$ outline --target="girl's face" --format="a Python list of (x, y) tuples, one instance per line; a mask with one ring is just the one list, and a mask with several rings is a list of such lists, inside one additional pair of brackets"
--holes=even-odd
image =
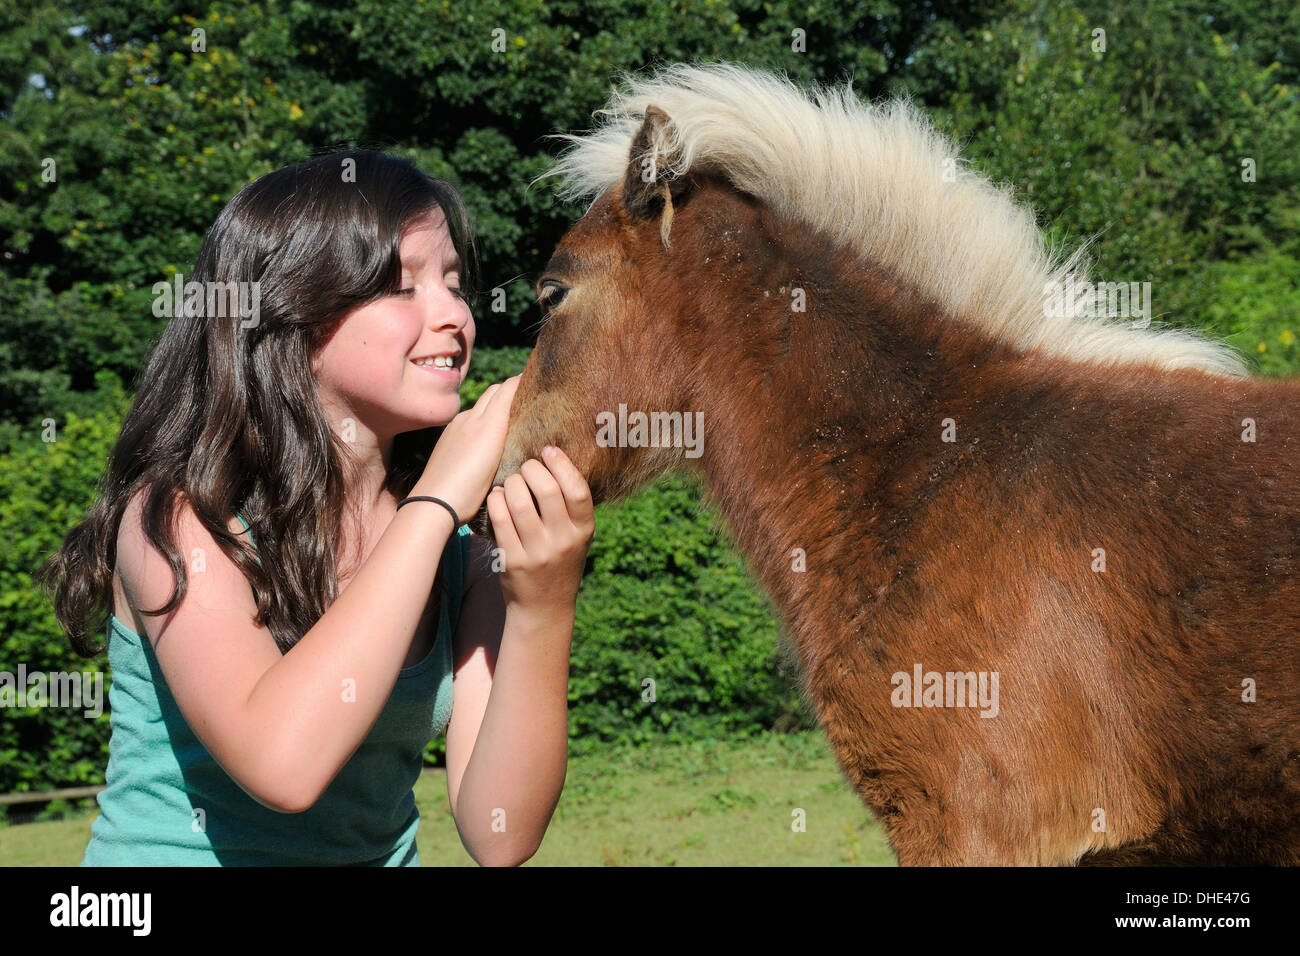
[[(380, 299), (354, 310), (343, 320), (312, 363), (322, 403), (339, 428), (350, 417), (357, 433), (369, 430), (380, 444), (401, 432), (447, 424), (460, 411), (459, 388), (467, 371), (476, 327), (467, 303), (459, 294), (461, 266), (440, 209), (436, 209), (413, 224), (404, 235), (399, 246), (402, 269), (401, 292)], [(417, 365), (416, 360), (439, 356), (453, 356), (451, 369)]]

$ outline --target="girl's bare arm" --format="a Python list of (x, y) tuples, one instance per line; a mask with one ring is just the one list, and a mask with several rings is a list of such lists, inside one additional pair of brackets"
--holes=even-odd
[(563, 787), (567, 766), (567, 686), (573, 614), (563, 614), (545, 626), (507, 612), (497, 574), (490, 569), (489, 542), (474, 538), (471, 574), (456, 634), (454, 707), (447, 733), (447, 781), (450, 806), (464, 847), (482, 865), (518, 865), (533, 855), (542, 841)]
[[(142, 618), (165, 678), (181, 712), (207, 750), (244, 790), (261, 804), (282, 812), (301, 812), (313, 804), (370, 732), (391, 692), (428, 599), (439, 560), (453, 530), (450, 513), (435, 504), (418, 503), (399, 510), (348, 587), (289, 652), (282, 655), (267, 630), (251, 624), (257, 610), (247, 581), (185, 504), (181, 506), (177, 543), (187, 563), (199, 548), (205, 570), (188, 572), (188, 591), (178, 608), (168, 615)], [(160, 607), (171, 593), (174, 579), (168, 562), (150, 545), (139, 527), (138, 496), (125, 511), (118, 543), (118, 571), (133, 608)]]

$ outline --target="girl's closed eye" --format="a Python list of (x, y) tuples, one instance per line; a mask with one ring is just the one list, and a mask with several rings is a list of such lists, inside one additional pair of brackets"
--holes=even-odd
[[(448, 288), (454, 295), (464, 301), (468, 301), (468, 296), (461, 288)], [(414, 287), (410, 288), (402, 289), (393, 294), (400, 295), (412, 295), (415, 291)]]

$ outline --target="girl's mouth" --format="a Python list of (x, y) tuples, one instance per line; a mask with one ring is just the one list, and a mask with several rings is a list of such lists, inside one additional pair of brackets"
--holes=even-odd
[(429, 364), (415, 366), (420, 370), (451, 382), (460, 383), (462, 366), (458, 365), (450, 367), (442, 367)]
[(466, 363), (466, 350), (461, 346), (458, 351), (450, 355), (443, 353), (436, 356), (422, 356), (411, 362), (418, 368), (435, 376), (457, 384), (461, 382)]

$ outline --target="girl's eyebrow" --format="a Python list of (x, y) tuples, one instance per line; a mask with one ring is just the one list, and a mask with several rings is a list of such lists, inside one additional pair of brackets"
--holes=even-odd
[[(427, 258), (422, 254), (402, 257), (401, 261), (404, 268), (416, 270), (425, 264)], [(462, 263), (458, 254), (453, 254), (449, 260), (446, 267), (446, 271), (460, 271), (462, 267)]]

